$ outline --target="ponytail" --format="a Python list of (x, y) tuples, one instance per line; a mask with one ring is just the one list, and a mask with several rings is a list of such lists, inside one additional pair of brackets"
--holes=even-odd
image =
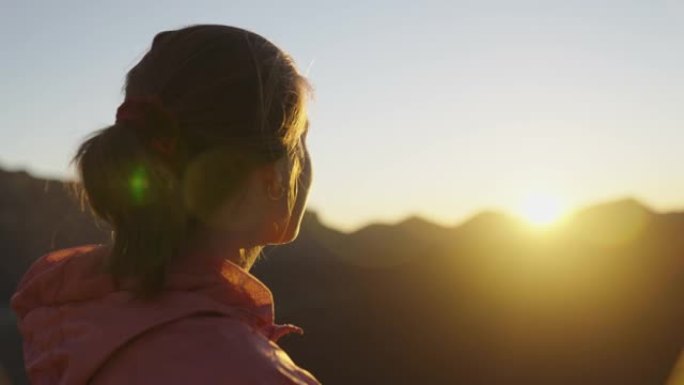
[(164, 286), (165, 268), (177, 253), (187, 231), (187, 223), (178, 174), (174, 173), (167, 160), (151, 152), (129, 125), (120, 122), (95, 133), (80, 146), (73, 160), (80, 174), (82, 195), (95, 214), (109, 223), (113, 230), (113, 246), (108, 268), (117, 281), (125, 277), (135, 278), (136, 291), (143, 296), (151, 296), (159, 292)]

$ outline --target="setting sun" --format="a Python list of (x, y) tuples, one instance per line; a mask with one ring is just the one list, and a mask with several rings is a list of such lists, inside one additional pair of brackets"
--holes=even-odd
[(526, 221), (535, 226), (547, 226), (553, 224), (563, 217), (566, 211), (566, 207), (561, 200), (554, 196), (549, 194), (539, 193), (536, 193), (527, 195), (518, 209), (519, 213)]

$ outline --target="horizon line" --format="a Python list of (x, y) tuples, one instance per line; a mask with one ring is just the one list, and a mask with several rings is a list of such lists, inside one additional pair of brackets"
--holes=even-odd
[[(499, 215), (524, 222), (524, 218), (519, 214), (508, 208), (483, 207), (476, 210), (471, 210), (469, 214), (465, 214), (449, 223), (438, 220), (429, 215), (420, 214), (416, 212), (409, 212), (394, 220), (386, 220), (378, 218), (365, 221), (353, 226), (343, 225), (333, 220), (320, 219), (326, 215), (321, 213), (320, 208), (313, 208), (309, 206), (305, 211), (313, 214), (321, 224), (328, 228), (347, 234), (352, 234), (372, 226), (396, 226), (415, 218), (445, 229), (455, 228), (465, 224), (474, 218), (488, 213)], [(684, 212), (684, 204), (657, 209), (646, 200), (629, 194), (616, 194), (611, 198), (603, 198), (578, 204), (568, 210), (564, 217), (571, 217), (582, 211), (598, 206), (622, 202), (631, 201), (643, 207), (648, 211), (655, 214), (668, 214)], [(23, 166), (9, 167), (0, 158), (0, 172), (20, 174), (25, 174), (35, 179), (41, 179), (47, 182), (65, 183), (76, 182), (66, 175), (61, 176), (50, 173), (42, 173), (31, 168)]]

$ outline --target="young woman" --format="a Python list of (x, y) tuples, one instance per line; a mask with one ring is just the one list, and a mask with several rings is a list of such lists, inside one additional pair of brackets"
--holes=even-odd
[(97, 132), (81, 145), (74, 159), (80, 174), (83, 195), (95, 214), (112, 226), (112, 245), (92, 245), (57, 251), (42, 257), (26, 272), (11, 303), (19, 317), (27, 372), (33, 384), (165, 384), (218, 384), (319, 384), (311, 374), (295, 365), (275, 342), (286, 333), (302, 331), (293, 325), (275, 325), (271, 291), (247, 272), (264, 246), (288, 243), (297, 237), (311, 182), (311, 165), (305, 141), (308, 124), (305, 105), (309, 92), (308, 83), (297, 71), (291, 58), (265, 38), (238, 28), (216, 25), (199, 25), (157, 34), (148, 53), (128, 73), (123, 104), (118, 108), (115, 124)]

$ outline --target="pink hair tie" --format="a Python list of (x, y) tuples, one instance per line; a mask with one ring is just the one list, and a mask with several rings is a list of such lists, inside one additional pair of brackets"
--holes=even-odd
[(164, 105), (162, 101), (158, 96), (153, 95), (151, 96), (135, 96), (127, 97), (124, 101), (118, 108), (116, 114), (116, 124), (120, 124), (128, 126), (134, 129), (139, 138), (147, 145), (167, 158), (171, 156), (175, 150), (178, 131), (178, 123), (174, 114), (168, 109)]

